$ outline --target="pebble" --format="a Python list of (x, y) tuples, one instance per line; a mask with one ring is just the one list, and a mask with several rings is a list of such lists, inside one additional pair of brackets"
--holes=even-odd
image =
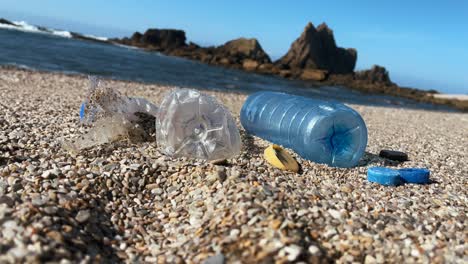
[(13, 207), (15, 203), (13, 199), (11, 197), (4, 195), (2, 196), (0, 196), (0, 204), (5, 204), (9, 207)]
[(213, 256), (212, 256), (206, 259), (203, 263), (206, 264), (224, 264), (225, 262), (225, 256), (222, 254), (218, 254)]
[(332, 209), (329, 209), (328, 212), (334, 219), (340, 220), (341, 218), (342, 217), (340, 212), (336, 210)]
[(408, 160), (408, 155), (405, 153), (400, 151), (388, 150), (381, 150), (379, 154), (380, 157), (385, 158), (392, 160), (399, 161), (403, 162)]
[(287, 260), (289, 261), (293, 261), (297, 259), (297, 257), (301, 254), (302, 250), (302, 248), (298, 246), (293, 244), (293, 245), (288, 246), (283, 248), (284, 251), (287, 256)]
[(308, 250), (311, 255), (314, 256), (319, 256), (320, 254), (320, 250), (317, 246), (313, 245), (309, 246)]
[(80, 210), (77, 214), (75, 218), (79, 223), (83, 223), (88, 221), (90, 217), (90, 211), (88, 210)]

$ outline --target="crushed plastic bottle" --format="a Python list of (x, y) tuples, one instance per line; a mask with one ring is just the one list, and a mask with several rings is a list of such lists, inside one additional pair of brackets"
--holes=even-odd
[(62, 143), (64, 148), (65, 149), (73, 153), (96, 146), (121, 140), (127, 139), (133, 142), (137, 142), (142, 141), (146, 134), (142, 127), (134, 124), (129, 121), (122, 115), (111, 115), (113, 116), (104, 117), (94, 124), (86, 134), (80, 136), (73, 141), (66, 141)]
[(87, 98), (82, 104), (80, 110), (80, 120), (84, 123), (91, 123), (105, 116), (120, 114), (130, 121), (138, 121), (139, 119), (137, 113), (143, 113), (156, 116), (158, 111), (158, 107), (144, 98), (130, 98), (120, 94), (117, 90), (101, 85), (100, 80), (93, 76), (89, 76), (90, 86)]
[(240, 134), (230, 113), (225, 107), (218, 103), (214, 97), (189, 89), (176, 89), (168, 94), (162, 101), (156, 121), (156, 134), (158, 144), (166, 154), (173, 156), (179, 157), (183, 156), (208, 160), (225, 159), (231, 158), (239, 153), (241, 148)]
[(323, 101), (276, 92), (257, 92), (248, 97), (241, 110), (241, 123), (247, 132), (296, 151), (302, 157), (318, 163), (323, 163), (337, 167), (352, 167), (356, 165), (364, 153), (367, 143), (367, 128), (361, 116), (354, 110), (342, 104)]
[(90, 77), (90, 86), (87, 98), (82, 104), (80, 110), (80, 122), (91, 126), (90, 130), (73, 141), (66, 141), (62, 143), (63, 147), (71, 152), (76, 152), (99, 145), (125, 139), (135, 142), (141, 141), (149, 136), (145, 125), (146, 120), (145, 116), (153, 116), (152, 126), (154, 127), (154, 116), (156, 116), (159, 108), (144, 98), (130, 98), (121, 94), (116, 90), (102, 85), (98, 79), (94, 77)]

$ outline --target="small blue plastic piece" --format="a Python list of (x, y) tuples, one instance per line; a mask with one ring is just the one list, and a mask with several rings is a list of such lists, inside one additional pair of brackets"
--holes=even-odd
[(398, 171), (393, 169), (382, 167), (372, 167), (368, 169), (367, 178), (369, 181), (377, 183), (388, 186), (396, 186), (402, 183), (402, 180)]
[(85, 110), (86, 104), (84, 101), (81, 105), (79, 115), (80, 116), (80, 120), (83, 120), (85, 116)]
[(402, 168), (404, 169), (399, 169), (398, 171), (402, 180), (408, 183), (425, 184), (429, 183), (430, 182), (429, 178), (430, 174), (429, 170), (425, 168)]

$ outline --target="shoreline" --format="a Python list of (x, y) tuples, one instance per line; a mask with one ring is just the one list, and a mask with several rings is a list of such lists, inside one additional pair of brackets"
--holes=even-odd
[[(452, 107), (443, 105), (431, 104), (427, 102), (420, 102), (416, 100), (404, 98), (397, 96), (369, 92), (357, 91), (351, 88), (337, 84), (329, 84), (333, 87), (344, 92), (354, 99), (345, 100), (347, 96), (343, 96), (335, 97), (333, 91), (324, 91), (319, 95), (310, 94), (305, 97), (310, 96), (317, 99), (338, 101), (346, 104), (355, 105), (367, 105), (379, 107), (393, 107), (409, 109), (419, 109), (429, 111), (434, 111), (451, 112), (455, 111), (464, 113), (465, 111)], [(32, 73), (53, 74), (63, 75), (72, 77), (77, 76), (81, 78), (87, 78), (89, 74), (78, 72), (63, 71), (43, 70), (20, 65), (0, 65), (0, 70), (15, 71), (23, 71)], [(97, 77), (103, 80), (127, 83), (137, 83), (143, 85), (152, 85), (170, 87), (171, 85), (148, 81), (138, 81), (120, 78), (113, 76), (101, 76), (97, 75)], [(247, 95), (250, 93), (256, 91), (251, 91), (234, 88), (206, 88), (198, 87), (192, 89), (197, 89), (203, 91), (211, 91), (231, 93)], [(315, 88), (310, 88), (310, 91), (317, 91), (313, 89), (323, 89), (329, 86), (314, 85)], [(281, 92), (295, 94), (295, 91), (289, 90), (284, 90)], [(385, 96), (379, 99), (371, 99), (373, 96)], [(271, 76), (277, 78), (282, 78), (278, 76)], [(354, 94), (357, 92), (363, 94)], [(259, 73), (251, 73), (255, 75)]]
[[(357, 167), (344, 169), (334, 168), (304, 160), (292, 152), (302, 169), (301, 173), (285, 172), (272, 167), (263, 159), (263, 151), (270, 142), (246, 134), (239, 122), (239, 111), (247, 95), (231, 91), (203, 91), (214, 96), (230, 110), (240, 131), (243, 148), (241, 154), (221, 165), (216, 165), (199, 160), (169, 157), (161, 153), (154, 141), (132, 143), (125, 140), (97, 147), (72, 155), (62, 148), (60, 140), (75, 138), (87, 130), (78, 124), (79, 107), (87, 91), (88, 85), (86, 76), (0, 68), (0, 219), (0, 262), (88, 261), (93, 262), (177, 262), (200, 263), (212, 257), (223, 258), (229, 263), (237, 261), (247, 263), (304, 261), (310, 263), (333, 262), (383, 262), (388, 259), (398, 262), (462, 263), (465, 254), (464, 235), (467, 207), (467, 184), (468, 114), (456, 112), (443, 112), (352, 104), (353, 108), (361, 114), (367, 125), (369, 137), (366, 153)], [(368, 182), (366, 178), (367, 168), (373, 166), (402, 167), (427, 167), (431, 172), (431, 184), (387, 187)], [(167, 91), (175, 87), (105, 79), (104, 83), (129, 96), (144, 97), (158, 105)], [(408, 153), (410, 160), (401, 164), (377, 156), (381, 149), (394, 149)]]

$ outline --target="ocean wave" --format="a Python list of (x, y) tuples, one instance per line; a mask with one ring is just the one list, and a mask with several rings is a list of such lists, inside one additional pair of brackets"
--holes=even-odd
[(19, 27), (26, 31), (36, 32), (40, 32), (41, 31), (37, 26), (31, 25), (24, 21), (13, 21), (13, 25), (14, 24)]
[(108, 38), (104, 37), (100, 37), (92, 35), (82, 35), (88, 38), (95, 39), (101, 41), (108, 41)]
[(112, 43), (116, 46), (125, 48), (133, 50), (141, 50), (143, 51), (144, 49), (134, 46), (126, 45), (118, 43)]
[[(32, 25), (28, 23), (25, 21), (12, 21), (14, 25), (4, 24), (0, 23), (0, 28), (7, 29), (17, 30), (27, 32), (36, 33), (49, 34), (60, 37), (69, 38), (73, 38), (73, 34), (69, 31), (53, 29), (49, 29), (49, 28)], [(97, 40), (102, 41), (108, 41), (108, 38), (91, 35), (81, 35), (88, 38)]]
[(72, 36), (71, 32), (67, 31), (56, 30), (52, 30), (52, 33), (53, 35), (67, 38), (72, 38)]

